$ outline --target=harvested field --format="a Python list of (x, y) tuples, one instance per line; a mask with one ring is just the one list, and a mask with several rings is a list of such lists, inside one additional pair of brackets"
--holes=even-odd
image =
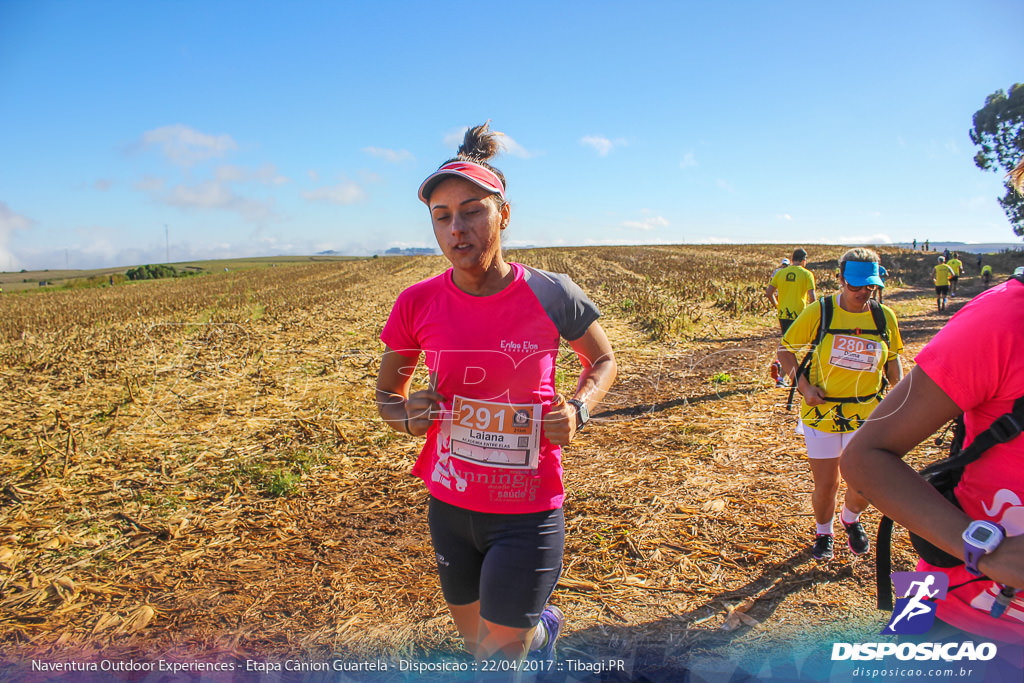
[[(373, 388), (382, 347), (377, 337), (400, 290), (447, 267), (441, 257), (399, 257), (289, 266), (101, 288), (0, 296), (0, 635), (8, 676), (20, 675), (30, 658), (89, 661), (99, 658), (225, 660), (465, 658), (440, 593), (425, 521), (426, 491), (408, 472), (421, 441), (390, 431), (375, 414)], [(809, 558), (811, 480), (784, 396), (766, 377), (777, 341), (776, 325), (762, 292), (771, 270), (792, 247), (750, 247), (618, 247), (510, 252), (510, 259), (572, 275), (599, 305), (619, 362), (620, 377), (589, 429), (565, 451), (567, 543), (565, 572), (553, 599), (570, 618), (561, 652), (596, 659), (627, 654), (653, 671), (703, 666), (806, 637), (827, 639), (829, 633), (877, 633), (887, 616), (874, 609), (874, 555), (855, 560), (842, 548), (828, 564)], [(909, 360), (942, 323), (920, 278), (932, 256), (883, 250), (893, 285), (887, 295), (901, 317)], [(820, 293), (831, 291), (840, 246), (811, 249)], [(577, 362), (566, 345), (561, 364), (567, 389), (574, 383)], [(912, 567), (904, 538), (893, 548), (896, 568)], [(937, 457), (934, 447), (912, 455), (919, 463)]]

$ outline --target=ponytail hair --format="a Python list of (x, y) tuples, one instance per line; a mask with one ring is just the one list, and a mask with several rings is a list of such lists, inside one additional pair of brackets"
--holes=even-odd
[[(445, 162), (446, 164), (455, 161), (468, 161), (479, 165), (491, 171), (500, 179), (503, 189), (507, 191), (507, 182), (505, 176), (500, 170), (488, 163), (488, 160), (496, 156), (502, 151), (502, 144), (500, 139), (505, 134), (490, 129), (490, 119), (483, 124), (471, 127), (467, 130), (455, 157)], [(507, 202), (503, 197), (498, 197), (500, 206)]]
[(502, 133), (490, 130), (490, 120), (483, 124), (469, 128), (466, 132), (462, 143), (459, 147), (455, 159), (470, 161), (477, 163), (485, 162), (498, 154), (501, 150), (501, 144), (499, 140)]
[(429, 198), (437, 184), (450, 175), (462, 177), (489, 191), (500, 209), (505, 205), (506, 180), (502, 172), (487, 162), (502, 150), (500, 138), (504, 134), (490, 129), (489, 120), (483, 124), (469, 128), (465, 134), (462, 144), (458, 148), (457, 155), (445, 162), (421, 184), (418, 194), (421, 201), (429, 205)]

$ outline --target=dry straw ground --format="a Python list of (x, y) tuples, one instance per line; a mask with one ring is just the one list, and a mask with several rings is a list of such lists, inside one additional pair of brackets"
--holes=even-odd
[[(8, 665), (42, 656), (54, 661), (100, 657), (227, 658), (457, 656), (461, 648), (439, 592), (425, 521), (425, 492), (408, 472), (420, 442), (389, 431), (376, 416), (372, 389), (381, 348), (377, 336), (399, 290), (446, 267), (441, 257), (415, 257), (267, 268), (183, 279), (0, 297), (0, 641)], [(707, 655), (835, 630), (877, 632), (884, 616), (873, 609), (873, 565), (840, 549), (832, 563), (815, 563), (808, 555), (810, 479), (781, 390), (773, 388), (765, 373), (778, 338), (762, 290), (772, 269), (788, 247), (593, 248), (513, 252), (515, 260), (572, 275), (600, 305), (620, 363), (620, 378), (592, 426), (566, 452), (567, 567), (553, 599), (569, 616), (564, 653), (648, 653), (668, 667), (698, 651)], [(909, 359), (941, 324), (920, 284), (924, 255), (887, 251), (892, 301), (903, 321)], [(823, 291), (830, 291), (838, 246), (812, 249), (812, 265)], [(578, 365), (566, 346), (560, 380), (570, 389)], [(901, 538), (896, 551), (896, 566), (911, 564)]]

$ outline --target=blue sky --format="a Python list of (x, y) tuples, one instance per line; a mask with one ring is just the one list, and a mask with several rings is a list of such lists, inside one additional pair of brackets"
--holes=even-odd
[(1018, 0), (958, 2), (524, 2), (495, 5), (466, 2), (56, 2), (48, 0), (0, 0), (0, 269), (87, 268), (165, 261), (168, 235), (171, 260), (338, 251), (363, 255), (395, 246), (434, 246), (426, 209), (415, 199), (419, 181), (453, 154), (463, 128), (489, 119), (511, 142), (495, 163), (507, 175), (514, 216), (505, 240), (510, 246), (710, 242), (1015, 241), (996, 199), (1002, 193), (1001, 176), (975, 169), (968, 129), (988, 94), (1024, 80), (1024, 4)]

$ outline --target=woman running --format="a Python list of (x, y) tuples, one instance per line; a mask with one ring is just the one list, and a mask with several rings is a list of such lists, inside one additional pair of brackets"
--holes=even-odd
[[(478, 659), (535, 657), (550, 660), (565, 619), (557, 607), (546, 605), (561, 573), (564, 537), (561, 447), (569, 444), (612, 384), (617, 370), (610, 344), (598, 321), (598, 309), (570, 278), (503, 260), (500, 237), (511, 219), (504, 174), (486, 162), (499, 151), (498, 135), (485, 124), (468, 130), (457, 155), (424, 180), (418, 194), (429, 210), (435, 237), (451, 268), (400, 293), (380, 337), (386, 345), (377, 382), (377, 399), (380, 415), (394, 430), (427, 438), (412, 472), (423, 479), (430, 495), (428, 517), (443, 595), (468, 651)], [(554, 389), (555, 365), (561, 338), (565, 338), (581, 360), (582, 369), (574, 396), (567, 400)], [(429, 388), (410, 392), (412, 376), (421, 352), (429, 372)]]
[[(895, 315), (891, 309), (872, 300), (873, 291), (884, 285), (879, 273), (879, 256), (872, 250), (859, 248), (847, 251), (840, 260), (840, 294), (823, 298), (807, 307), (793, 323), (783, 338), (779, 356), (786, 374), (797, 377), (797, 388), (802, 396), (800, 431), (804, 434), (813, 482), (812, 504), (816, 525), (812, 554), (815, 559), (830, 559), (833, 555), (833, 526), (839, 482), (839, 456), (854, 432), (867, 420), (880, 398), (886, 381), (895, 385), (903, 376), (899, 355), (903, 346)], [(848, 487), (839, 519), (846, 530), (849, 550), (857, 556), (869, 551), (869, 539), (859, 519), (868, 502)], [(804, 360), (798, 364), (796, 353), (804, 353)]]

